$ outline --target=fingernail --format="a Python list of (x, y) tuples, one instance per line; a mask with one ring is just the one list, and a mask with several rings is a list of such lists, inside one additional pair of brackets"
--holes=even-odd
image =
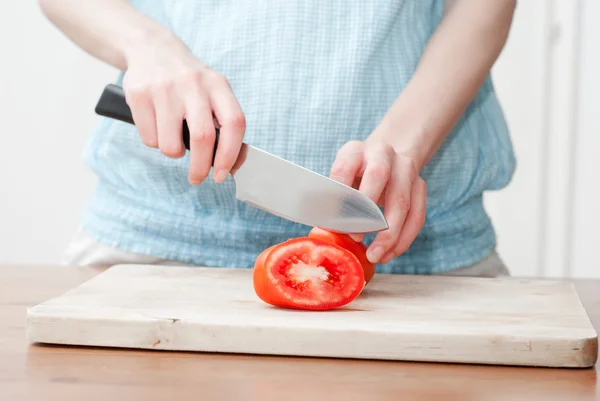
[(190, 174), (188, 176), (188, 181), (190, 185), (197, 185), (201, 183), (201, 179), (200, 181), (197, 176), (192, 176), (194, 175)]
[(371, 263), (377, 263), (383, 255), (384, 250), (381, 246), (377, 246), (372, 249), (368, 249), (367, 253), (367, 257)]
[(222, 182), (226, 179), (228, 174), (227, 170), (219, 170), (215, 173), (214, 179), (218, 182)]
[(350, 238), (356, 242), (361, 242), (363, 239), (363, 235), (359, 234), (349, 234)]
[(393, 253), (389, 252), (381, 259), (380, 263), (383, 264), (385, 264), (391, 261), (394, 257)]

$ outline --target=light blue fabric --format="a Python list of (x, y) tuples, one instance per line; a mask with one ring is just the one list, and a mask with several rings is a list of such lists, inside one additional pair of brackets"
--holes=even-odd
[[(302, 0), (266, 1), (183, 0), (179, 1), (137, 0), (132, 3), (140, 10), (175, 32), (198, 57), (228, 78), (247, 118), (246, 142), (327, 176), (337, 151), (348, 140), (363, 140), (370, 134), (411, 77), (428, 40), (441, 19), (443, 8), (442, 0)], [(126, 250), (207, 266), (251, 267), (258, 253), (272, 244), (297, 236), (306, 235), (311, 228), (281, 219), (235, 200), (232, 179), (218, 185), (210, 178), (200, 186), (190, 186), (187, 181), (188, 156), (173, 160), (143, 145), (134, 126), (103, 117), (85, 152), (85, 161), (99, 177), (99, 184), (83, 216), (83, 228), (100, 242)], [(506, 124), (493, 89), (492, 80), (488, 79), (442, 148), (421, 174), (428, 184), (428, 206), (425, 226), (408, 252), (386, 265), (378, 266), (378, 272), (429, 274), (470, 264), (483, 258), (496, 246), (495, 232), (483, 207), (482, 194), (485, 190), (503, 188), (512, 177), (515, 162)]]

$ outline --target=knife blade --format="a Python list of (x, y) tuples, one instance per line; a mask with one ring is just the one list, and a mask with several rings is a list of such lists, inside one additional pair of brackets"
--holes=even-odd
[[(365, 234), (388, 229), (388, 223), (377, 204), (360, 191), (243, 142), (237, 161), (230, 172), (234, 182), (236, 199), (267, 212), (294, 222), (313, 227), (318, 227), (340, 233)], [(95, 107), (96, 114), (135, 125), (130, 108), (127, 104), (123, 88), (113, 84), (107, 84)], [(189, 129), (184, 119), (182, 126), (182, 137), (186, 150), (190, 149)], [(217, 127), (212, 162), (218, 145), (219, 130)]]

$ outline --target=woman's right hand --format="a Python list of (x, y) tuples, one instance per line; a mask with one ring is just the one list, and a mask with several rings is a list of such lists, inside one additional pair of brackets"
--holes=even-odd
[(159, 39), (153, 36), (152, 41), (138, 42), (126, 51), (127, 70), (124, 76), (123, 87), (135, 124), (139, 131), (144, 144), (150, 147), (157, 148), (166, 156), (176, 158), (182, 157), (186, 152), (182, 137), (182, 122), (186, 119), (190, 132), (190, 161), (188, 179), (191, 184), (200, 184), (208, 175), (211, 168), (215, 136), (215, 119), (220, 129), (218, 148), (215, 156), (213, 178), (218, 182), (224, 181), (238, 157), (246, 126), (244, 114), (227, 79), (196, 58), (182, 42), (171, 33)]

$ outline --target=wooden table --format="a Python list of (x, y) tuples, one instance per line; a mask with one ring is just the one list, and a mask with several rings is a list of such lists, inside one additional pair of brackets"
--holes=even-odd
[[(100, 273), (104, 268), (68, 268), (60, 267), (0, 266), (0, 401), (37, 400), (85, 401), (100, 400), (163, 400), (172, 395), (175, 399), (236, 401), (355, 400), (505, 400), (598, 400), (600, 396), (596, 368), (576, 370), (481, 366), (449, 364), (411, 363), (205, 354), (28, 345), (24, 334), (25, 308), (57, 295)], [(579, 293), (596, 329), (600, 333), (600, 280), (574, 280)]]

